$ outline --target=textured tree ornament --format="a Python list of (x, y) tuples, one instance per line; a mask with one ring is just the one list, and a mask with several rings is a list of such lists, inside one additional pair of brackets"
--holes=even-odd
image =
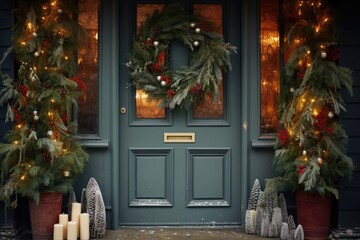
[(246, 210), (245, 221), (245, 232), (249, 234), (254, 234), (255, 232), (255, 228), (256, 214), (255, 210)]
[(296, 229), (296, 225), (294, 219), (292, 215), (289, 215), (288, 220), (288, 226), (289, 230), (295, 230)]
[(270, 222), (269, 227), (268, 236), (269, 238), (278, 237), (279, 233), (279, 231), (275, 223), (274, 222)]
[(282, 224), (283, 220), (282, 217), (282, 213), (281, 208), (277, 207), (275, 207), (273, 211), (272, 220), (271, 220), (274, 225), (276, 226), (277, 230), (277, 234), (274, 235), (274, 237), (278, 237), (280, 235), (278, 235), (281, 231)]
[(258, 207), (256, 211), (255, 229), (255, 233), (258, 235), (262, 234), (261, 233), (261, 225), (263, 212), (263, 208), (262, 207)]
[(269, 217), (270, 219), (268, 212), (263, 212), (261, 222), (261, 231), (260, 236), (263, 237), (268, 237), (269, 225), (270, 221)]
[(258, 198), (256, 209), (260, 208), (259, 207), (263, 208), (264, 211), (265, 207), (265, 193), (262, 191), (260, 191)]
[(95, 178), (90, 178), (86, 188), (87, 213), (89, 213), (90, 238), (94, 239), (103, 237), (103, 234), (105, 234), (106, 224), (106, 217), (105, 206), (101, 193), (100, 188)]
[(83, 188), (81, 194), (81, 213), (87, 213), (87, 203), (86, 190), (87, 189)]
[(294, 240), (304, 240), (304, 231), (302, 225), (299, 224), (296, 229), (295, 232), (294, 236)]
[(259, 196), (261, 189), (261, 187), (258, 179), (255, 179), (250, 195), (248, 202), (248, 210), (256, 210), (256, 208)]
[(282, 216), (282, 220), (283, 222), (287, 222), (288, 220), (288, 216), (287, 205), (285, 197), (283, 193), (281, 193), (279, 194), (278, 203), (279, 208), (280, 206)]
[(287, 223), (283, 222), (280, 235), (280, 239), (283, 240), (288, 240), (289, 238), (289, 228)]
[(278, 196), (277, 191), (274, 187), (273, 189), (269, 191), (269, 192), (265, 194), (265, 213), (266, 211), (269, 215), (269, 218), (271, 218), (273, 213), (274, 208), (277, 207), (278, 207)]

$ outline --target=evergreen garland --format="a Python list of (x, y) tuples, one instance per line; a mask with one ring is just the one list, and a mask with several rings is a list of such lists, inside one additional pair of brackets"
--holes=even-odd
[(7, 105), (6, 121), (14, 121), (14, 128), (5, 136), (9, 143), (0, 143), (0, 156), (2, 156), (0, 197), (9, 205), (15, 207), (17, 203), (17, 195), (32, 197), (37, 203), (41, 192), (58, 192), (65, 193), (71, 191), (75, 178), (81, 173), (89, 157), (75, 137), (76, 131), (76, 123), (72, 121), (72, 111), (79, 96), (84, 94), (86, 86), (76, 75), (76, 68), (75, 54), (82, 31), (80, 27), (73, 17), (74, 8), (71, 1), (41, 1), (23, 1), (19, 3), (15, 12), (16, 22), (13, 33), (12, 44), (0, 62), (0, 67), (9, 54), (13, 53), (19, 66), (16, 78), (0, 72), (4, 88), (0, 92), (0, 106)]
[(289, 48), (292, 53), (287, 62), (282, 73), (282, 82), (284, 86), (281, 98), (281, 121), (283, 125), (277, 136), (273, 164), (281, 176), (266, 180), (266, 189), (275, 188), (279, 191), (290, 190), (301, 190), (313, 192), (317, 192), (322, 195), (331, 193), (338, 199), (338, 177), (352, 176), (353, 166), (352, 160), (346, 154), (347, 135), (338, 121), (339, 112), (346, 110), (339, 89), (344, 86), (352, 95), (352, 73), (348, 68), (337, 66), (337, 60), (339, 56), (337, 45), (339, 34), (334, 17), (334, 7), (329, 5), (325, 0), (316, 2), (308, 0), (306, 1), (293, 1), (287, 2), (292, 10), (285, 13), (284, 20), (290, 25), (287, 38)]
[[(181, 108), (188, 108), (192, 106), (192, 103), (203, 98), (207, 94), (211, 94), (215, 101), (217, 97), (218, 91), (218, 82), (223, 79), (223, 72), (231, 68), (230, 55), (232, 52), (236, 52), (236, 47), (232, 46), (228, 43), (225, 43), (221, 35), (211, 32), (207, 32), (196, 26), (200, 21), (193, 16), (185, 12), (182, 6), (178, 4), (170, 4), (162, 11), (156, 11), (146, 19), (146, 21), (141, 25), (137, 35), (133, 43), (132, 50), (128, 63), (126, 64), (130, 71), (130, 76), (136, 88), (144, 91), (148, 96), (149, 100), (160, 100), (159, 107), (168, 107), (172, 109), (178, 106)], [(169, 69), (168, 55), (170, 43), (176, 38), (190, 48), (190, 61), (189, 66), (173, 71)]]

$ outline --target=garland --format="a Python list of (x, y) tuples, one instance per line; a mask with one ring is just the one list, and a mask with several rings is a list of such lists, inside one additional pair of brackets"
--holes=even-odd
[[(172, 109), (178, 106), (181, 108), (187, 108), (191, 107), (193, 102), (203, 99), (208, 94), (216, 100), (218, 93), (218, 82), (223, 79), (223, 74), (227, 69), (231, 69), (230, 56), (231, 51), (236, 53), (236, 47), (224, 42), (223, 36), (213, 32), (208, 32), (201, 30), (198, 26), (199, 20), (185, 12), (182, 6), (175, 4), (170, 4), (162, 11), (156, 11), (146, 19), (146, 20), (140, 27), (136, 39), (133, 43), (132, 50), (129, 61), (126, 65), (129, 69), (131, 78), (136, 89), (144, 91), (148, 96), (148, 100), (155, 100), (159, 101), (159, 107), (167, 107)], [(170, 70), (168, 58), (169, 48), (171, 41), (178, 39), (190, 48), (190, 65), (174, 71)]]

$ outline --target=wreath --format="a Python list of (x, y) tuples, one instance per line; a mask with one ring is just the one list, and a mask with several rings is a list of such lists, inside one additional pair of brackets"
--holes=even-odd
[[(204, 31), (199, 27), (200, 21), (192, 15), (186, 13), (181, 5), (175, 4), (170, 4), (162, 11), (156, 11), (152, 14), (148, 16), (144, 23), (139, 28), (138, 33), (133, 43), (129, 61), (126, 65), (129, 69), (132, 84), (138, 89), (144, 91), (148, 96), (148, 100), (155, 100), (159, 101), (159, 107), (167, 107), (173, 110), (177, 105), (181, 108), (187, 108), (191, 107), (193, 102), (203, 99), (207, 95), (213, 96), (214, 101), (218, 96), (218, 82), (223, 79), (223, 74), (226, 70), (231, 68), (230, 56), (231, 52), (236, 52), (236, 47), (224, 42), (223, 36), (213, 32)], [(189, 65), (174, 71), (169, 68), (168, 57), (170, 42), (177, 39), (190, 48), (190, 60)]]

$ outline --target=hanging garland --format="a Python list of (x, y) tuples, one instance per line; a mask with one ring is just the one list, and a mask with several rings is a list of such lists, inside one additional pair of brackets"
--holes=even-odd
[[(218, 93), (218, 82), (223, 79), (223, 74), (227, 69), (231, 69), (230, 56), (231, 52), (236, 52), (236, 47), (224, 42), (223, 36), (213, 32), (207, 32), (198, 27), (200, 21), (193, 16), (186, 13), (181, 5), (175, 4), (170, 4), (162, 11), (156, 11), (146, 19), (146, 20), (140, 27), (136, 39), (133, 43), (129, 61), (126, 65), (130, 71), (130, 76), (136, 89), (144, 91), (148, 96), (148, 100), (155, 100), (159, 101), (159, 107), (167, 107), (172, 109), (178, 106), (181, 108), (188, 108), (192, 106), (192, 103), (204, 98), (208, 94), (216, 100)], [(190, 51), (190, 61), (189, 65), (178, 70), (170, 70), (168, 56), (170, 43), (174, 40), (179, 40), (189, 47)]]

